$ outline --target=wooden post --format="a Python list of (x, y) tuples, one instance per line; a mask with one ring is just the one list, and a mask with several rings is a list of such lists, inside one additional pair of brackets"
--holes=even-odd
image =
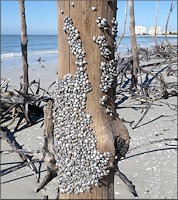
[(135, 1), (131, 0), (129, 2), (129, 7), (130, 23), (130, 27), (129, 25), (130, 33), (131, 43), (133, 58), (133, 71), (132, 82), (132, 86), (135, 86), (137, 89), (137, 75), (139, 64), (138, 56), (138, 52), (136, 40), (135, 31), (135, 24), (134, 7), (134, 2)]
[(172, 0), (169, 12), (166, 24), (165, 29), (165, 39), (167, 43), (168, 45), (169, 43), (167, 37), (167, 29), (170, 16), (171, 13), (173, 9), (173, 0)]
[(156, 36), (157, 22), (157, 16), (158, 8), (159, 0), (157, 0), (156, 11), (155, 24), (155, 38), (154, 39), (156, 47), (158, 44), (157, 43)]
[(27, 34), (27, 29), (25, 15), (25, 11), (24, 0), (20, 0), (18, 1), (19, 3), (20, 14), (21, 28), (21, 43), (22, 59), (23, 75), (23, 85), (22, 90), (24, 94), (28, 93), (28, 87), (29, 83), (28, 76), (28, 70), (27, 53), (27, 45), (28, 41)]
[(119, 39), (119, 40), (116, 47), (118, 48), (123, 37), (125, 33), (126, 22), (127, 16), (127, 8), (128, 0), (126, 0), (125, 10), (125, 14), (124, 23), (123, 32)]
[[(129, 144), (129, 139), (127, 130), (123, 124), (115, 118), (111, 118), (108, 114), (105, 113), (105, 108), (99, 104), (100, 98), (105, 94), (100, 90), (99, 86), (101, 82), (100, 78), (101, 74), (100, 65), (102, 61), (106, 61), (101, 55), (100, 49), (96, 43), (92, 39), (93, 35), (94, 36), (106, 35), (105, 36), (113, 53), (114, 58), (114, 52), (113, 45), (114, 39), (110, 32), (104, 32), (98, 28), (96, 21), (97, 17), (106, 18), (111, 31), (112, 26), (111, 21), (116, 15), (116, 1), (111, 1), (109, 2), (101, 0), (97, 1), (73, 1), (69, 0), (70, 1), (57, 1), (58, 21), (58, 75), (61, 80), (65, 74), (70, 73), (74, 75), (76, 71), (76, 66), (75, 64), (76, 58), (70, 51), (69, 46), (67, 42), (67, 36), (63, 29), (65, 16), (72, 18), (73, 23), (74, 27), (79, 30), (80, 37), (82, 41), (82, 48), (86, 53), (85, 60), (89, 63), (85, 66), (87, 67), (86, 73), (88, 74), (89, 80), (92, 86), (92, 90), (87, 96), (87, 103), (86, 112), (92, 116), (93, 123), (91, 125), (94, 131), (96, 139), (98, 140), (97, 147), (100, 152), (109, 151), (114, 157), (115, 153), (115, 148), (114, 144), (115, 138), (121, 137), (125, 138), (126, 143)], [(102, 186), (98, 187), (92, 187), (91, 193), (85, 192), (78, 195), (72, 194), (60, 194), (60, 199), (114, 199), (114, 168), (107, 177), (106, 175), (102, 182)], [(110, 102), (111, 106), (115, 108), (114, 103), (113, 92), (111, 89), (108, 93), (110, 98)], [(91, 7), (95, 7), (96, 9), (94, 12)], [(74, 2), (74, 7), (70, 4)], [(114, 162), (113, 157), (110, 162)], [(114, 110), (116, 115), (115, 109)]]

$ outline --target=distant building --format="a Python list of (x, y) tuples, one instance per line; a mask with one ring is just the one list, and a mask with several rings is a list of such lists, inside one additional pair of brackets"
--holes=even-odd
[(142, 35), (146, 34), (147, 30), (146, 27), (142, 26), (135, 26), (135, 34), (138, 35)]
[[(149, 35), (154, 35), (155, 33), (155, 26), (151, 26), (149, 29)], [(157, 26), (156, 29), (156, 34), (159, 35), (163, 34), (162, 29), (161, 31), (161, 26)]]

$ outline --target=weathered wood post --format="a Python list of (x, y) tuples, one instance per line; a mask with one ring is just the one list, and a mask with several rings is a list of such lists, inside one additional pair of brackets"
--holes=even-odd
[[(102, 152), (110, 152), (113, 156), (110, 161), (114, 163), (114, 157), (116, 152), (114, 143), (117, 142), (117, 138), (125, 138), (126, 149), (129, 143), (129, 139), (127, 130), (123, 124), (116, 118), (116, 114), (113, 94), (113, 90), (111, 89), (107, 92), (109, 105), (113, 112), (114, 117), (110, 117), (110, 115), (106, 114), (105, 108), (99, 104), (100, 98), (105, 94), (100, 90), (101, 74), (100, 66), (102, 61), (106, 61), (106, 59), (102, 57), (99, 47), (93, 40), (93, 36), (105, 36), (112, 52), (112, 58), (114, 58), (114, 36), (111, 35), (111, 28), (112, 26), (111, 21), (116, 15), (116, 1), (105, 1), (101, 0), (97, 1), (72, 1), (57, 1), (58, 21), (58, 76), (61, 80), (65, 74), (70, 73), (73, 75), (76, 71), (76, 57), (72, 54), (68, 44), (66, 33), (63, 30), (65, 16), (69, 17), (72, 19), (74, 27), (79, 30), (79, 34), (82, 42), (82, 49), (86, 52), (85, 59), (87, 62), (87, 68), (86, 73), (87, 73), (93, 90), (87, 94), (86, 113), (89, 113), (92, 117), (93, 122), (90, 126), (94, 129), (95, 136), (98, 141), (97, 146), (98, 150)], [(91, 192), (80, 193), (79, 195), (73, 194), (60, 194), (60, 199), (114, 199), (114, 164), (113, 168), (109, 174), (102, 179), (102, 186), (97, 187), (93, 186)], [(110, 30), (106, 31), (101, 30), (96, 23), (97, 17), (106, 18)], [(96, 10), (92, 9), (93, 6)]]
[(155, 36), (154, 40), (155, 42), (156, 47), (158, 45), (157, 42), (156, 37), (157, 23), (157, 16), (158, 8), (159, 0), (157, 0), (156, 10), (155, 23), (155, 35), (154, 33)]
[(130, 27), (129, 25), (130, 33), (131, 45), (132, 49), (133, 59), (133, 67), (132, 84), (132, 88), (133, 86), (137, 88), (137, 76), (139, 65), (138, 52), (136, 40), (135, 31), (135, 23), (134, 6), (134, 2), (135, 1), (131, 0), (129, 2), (129, 7), (130, 23)]
[(118, 43), (117, 44), (116, 48), (118, 48), (123, 37), (125, 33), (126, 22), (127, 16), (127, 8), (128, 0), (126, 0), (125, 9), (125, 14), (124, 23), (123, 32), (119, 39)]
[(26, 24), (25, 11), (24, 0), (20, 0), (18, 1), (19, 3), (20, 16), (21, 26), (21, 43), (22, 59), (23, 76), (23, 84), (22, 89), (23, 93), (28, 93), (28, 87), (29, 83), (28, 76), (28, 70), (27, 53), (27, 45), (28, 41), (27, 34), (27, 28)]
[(165, 39), (167, 43), (168, 45), (169, 43), (167, 37), (167, 29), (170, 16), (171, 13), (173, 9), (173, 0), (171, 2), (171, 4), (168, 16), (166, 23), (165, 30)]

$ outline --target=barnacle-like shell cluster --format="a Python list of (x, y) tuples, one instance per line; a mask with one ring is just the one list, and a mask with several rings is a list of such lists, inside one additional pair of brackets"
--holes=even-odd
[(99, 28), (101, 28), (105, 30), (108, 30), (108, 24), (106, 19), (104, 18), (102, 19), (101, 17), (98, 17), (97, 21), (96, 19), (96, 22)]
[[(99, 37), (93, 36), (93, 38), (92, 38), (95, 43), (98, 44), (101, 52), (101, 56), (102, 56), (107, 60), (107, 64), (106, 62), (101, 62), (101, 64), (100, 68), (102, 72), (101, 77), (101, 81), (100, 88), (102, 92), (107, 93), (110, 88), (113, 87), (116, 81), (117, 74), (116, 71), (117, 64), (117, 60), (111, 58), (112, 54), (112, 52), (111, 52), (107, 41), (105, 37), (106, 36), (97, 36)], [(108, 26), (107, 21), (105, 18), (98, 17), (98, 18), (96, 21), (97, 24), (99, 28), (103, 28), (104, 30), (108, 30)], [(115, 18), (113, 17), (112, 21), (111, 19), (112, 27), (111, 32), (113, 36), (116, 36), (117, 34), (117, 24), (118, 24)], [(100, 102), (99, 102), (102, 106), (106, 106), (105, 102), (107, 101), (106, 96), (103, 96), (100, 100)], [(106, 108), (105, 112), (111, 116), (113, 116), (112, 113), (112, 111), (108, 108)], [(113, 49), (116, 50), (116, 43), (114, 38), (113, 48), (114, 47)]]
[(101, 62), (101, 64), (100, 68), (102, 72), (101, 79), (101, 81), (100, 88), (102, 92), (107, 93), (109, 89), (113, 86), (113, 84), (115, 81), (117, 75), (116, 71), (116, 67), (117, 63), (114, 59), (110, 60), (108, 64), (105, 62)]
[(67, 39), (72, 53), (76, 56), (76, 63), (77, 69), (73, 79), (72, 74), (65, 75), (62, 80), (60, 79), (56, 81), (54, 92), (53, 117), (54, 131), (56, 142), (57, 156), (56, 161), (57, 159), (56, 165), (58, 169), (59, 193), (75, 193), (77, 194), (86, 191), (91, 191), (91, 185), (98, 186), (103, 176), (109, 174), (109, 166), (108, 162), (111, 156), (110, 152), (104, 152), (102, 153), (97, 150), (97, 140), (94, 135), (92, 128), (89, 126), (92, 121), (92, 117), (85, 112), (87, 98), (87, 94), (92, 90), (91, 86), (89, 82), (88, 76), (85, 72), (87, 62), (83, 58), (85, 57), (85, 53), (82, 49), (82, 42), (79, 35), (79, 31), (73, 26), (72, 18), (66, 17), (64, 19), (64, 26), (63, 30), (67, 33), (68, 37)]
[(115, 18), (114, 16), (112, 20), (111, 19), (112, 27), (112, 35), (116, 36), (118, 31), (117, 32), (117, 27), (118, 23), (116, 19)]
[(101, 56), (102, 56), (106, 59), (110, 59), (111, 54), (112, 54), (109, 48), (109, 46), (107, 40), (106, 41), (105, 36), (97, 36), (99, 37), (93, 36), (93, 40), (97, 45), (98, 43), (101, 52)]

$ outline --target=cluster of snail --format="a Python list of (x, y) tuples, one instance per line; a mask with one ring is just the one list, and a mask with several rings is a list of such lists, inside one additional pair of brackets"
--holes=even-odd
[(105, 94), (104, 97), (103, 95), (101, 99), (100, 97), (100, 102), (99, 103), (104, 106), (106, 101), (107, 101), (108, 98)]
[(101, 81), (100, 88), (102, 92), (107, 93), (109, 89), (113, 86), (113, 84), (115, 81), (117, 75), (116, 70), (116, 64), (115, 60), (110, 60), (108, 64), (105, 62), (101, 62), (101, 64), (100, 68), (102, 72), (101, 79)]
[(115, 18), (114, 16), (113, 19), (111, 21), (113, 27), (112, 28), (112, 35), (116, 36), (118, 31), (117, 32), (117, 27), (118, 23), (116, 19)]
[(63, 30), (67, 33), (68, 37), (67, 39), (72, 53), (76, 56), (76, 63), (77, 69), (73, 79), (72, 74), (66, 74), (62, 79), (58, 79), (55, 86), (54, 93), (53, 115), (54, 133), (56, 141), (56, 147), (57, 151), (56, 166), (58, 167), (58, 171), (59, 193), (73, 193), (78, 194), (86, 191), (90, 192), (92, 186), (98, 186), (103, 176), (108, 175), (110, 171), (108, 162), (111, 156), (110, 152), (104, 152), (102, 153), (97, 150), (97, 140), (94, 135), (93, 130), (89, 125), (92, 121), (92, 117), (85, 112), (87, 95), (92, 89), (88, 79), (88, 76), (85, 72), (87, 62), (83, 58), (85, 57), (85, 53), (82, 49), (82, 43), (77, 29), (73, 25), (72, 19), (68, 17), (64, 17), (64, 26)]
[[(101, 62), (101, 64), (100, 68), (102, 73), (101, 76), (101, 81), (100, 88), (102, 92), (107, 93), (109, 89), (113, 87), (116, 81), (117, 74), (116, 71), (117, 64), (117, 60), (113, 59), (111, 59), (112, 52), (110, 51), (108, 43), (105, 38), (105, 36), (97, 36), (99, 37), (93, 36), (93, 40), (97, 45), (98, 43), (101, 52), (101, 56), (103, 56), (106, 60), (110, 60), (106, 63), (107, 62)], [(105, 18), (98, 17), (98, 18), (96, 21), (97, 24), (99, 28), (103, 28), (104, 30), (108, 30), (108, 26), (107, 21)], [(113, 18), (111, 21), (112, 25), (112, 29), (111, 29), (113, 37), (117, 35), (117, 24), (118, 24), (115, 18), (113, 16)], [(102, 106), (106, 106), (105, 102), (107, 101), (107, 97), (105, 94), (100, 100), (100, 102), (99, 102)], [(113, 116), (112, 113), (112, 112), (107, 106), (105, 112), (111, 116)], [(113, 49), (116, 50), (116, 42), (114, 38), (113, 48), (114, 47)]]
[(97, 36), (99, 37), (93, 36), (93, 40), (97, 45), (98, 43), (101, 52), (101, 56), (102, 56), (106, 59), (110, 59), (110, 57), (112, 53), (109, 48), (108, 42), (106, 41), (105, 36)]
[(101, 28), (105, 30), (108, 30), (108, 26), (107, 21), (105, 18), (101, 19), (103, 18), (99, 17), (98, 18), (96, 21), (97, 24), (99, 28)]

